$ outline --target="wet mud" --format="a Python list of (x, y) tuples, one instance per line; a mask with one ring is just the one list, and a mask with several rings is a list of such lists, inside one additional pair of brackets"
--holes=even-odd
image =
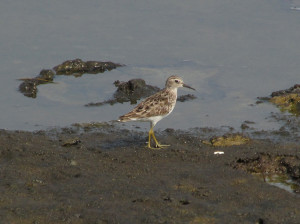
[[(98, 124), (77, 124), (67, 128), (33, 132), (13, 131), (0, 131), (1, 150), (0, 155), (0, 188), (2, 192), (0, 202), (0, 215), (2, 223), (300, 223), (300, 198), (298, 192), (291, 193), (269, 184), (260, 176), (253, 175), (253, 173), (261, 173), (265, 176), (270, 173), (286, 174), (299, 183), (300, 163), (299, 140), (275, 142), (267, 139), (252, 139), (245, 144), (232, 146), (212, 146), (201, 143), (216, 135), (217, 130), (206, 128), (188, 131), (168, 129), (156, 133), (158, 140), (171, 146), (165, 149), (151, 150), (146, 148), (147, 133), (119, 128), (112, 123)], [(213, 154), (220, 150), (225, 154)]]
[(205, 144), (207, 144), (213, 146), (227, 146), (240, 145), (248, 143), (250, 140), (250, 138), (242, 135), (244, 134), (236, 133), (233, 134), (231, 133), (220, 136), (215, 136), (211, 137), (207, 142), (207, 140), (201, 141)]

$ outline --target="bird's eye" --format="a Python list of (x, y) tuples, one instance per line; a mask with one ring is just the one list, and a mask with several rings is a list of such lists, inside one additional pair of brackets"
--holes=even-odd
[(175, 83), (179, 83), (179, 80), (175, 80)]

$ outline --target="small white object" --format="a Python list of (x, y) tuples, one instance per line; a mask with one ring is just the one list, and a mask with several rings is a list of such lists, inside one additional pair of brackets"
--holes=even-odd
[(300, 11), (300, 7), (295, 6), (291, 6), (290, 9), (293, 10)]
[(215, 151), (214, 153), (215, 155), (220, 154), (224, 154), (224, 152), (222, 151)]

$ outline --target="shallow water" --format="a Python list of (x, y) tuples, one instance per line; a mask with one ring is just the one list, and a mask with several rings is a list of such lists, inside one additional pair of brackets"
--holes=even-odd
[[(299, 187), (299, 183), (298, 183), (290, 178), (289, 178), (285, 175), (273, 175), (265, 178), (267, 183), (269, 183), (269, 184), (277, 187), (287, 191), (296, 195), (296, 193), (299, 193), (298, 191)], [(296, 192), (295, 191), (296, 189)]]
[[(0, 75), (0, 102), (1, 112), (0, 127), (7, 129), (19, 129), (26, 130), (45, 129), (55, 126), (63, 126), (75, 123), (97, 121), (110, 121), (129, 111), (134, 105), (127, 103), (110, 106), (96, 107), (84, 107), (85, 104), (110, 99), (116, 89), (112, 83), (116, 80), (126, 81), (133, 78), (144, 78), (148, 84), (163, 87), (166, 78), (171, 74), (177, 74), (183, 77), (184, 81), (194, 87), (198, 91), (179, 90), (179, 95), (193, 93), (199, 98), (192, 101), (177, 104), (171, 116), (158, 123), (157, 128), (178, 128), (231, 126), (239, 130), (240, 125), (246, 120), (256, 122), (250, 127), (267, 130), (277, 129), (282, 125), (269, 119), (270, 113), (280, 111), (270, 104), (255, 104), (257, 96), (268, 96), (273, 91), (288, 88), (299, 81), (300, 66), (299, 62), (300, 50), (299, 38), (300, 34), (299, 12), (289, 7), (300, 5), (298, 1), (253, 1), (219, 0), (201, 1), (193, 0), (184, 2), (167, 0), (158, 2), (133, 1), (129, 0), (117, 1), (100, 1), (92, 0), (83, 2), (78, 0), (53, 1), (45, 3), (34, 0), (23, 2), (10, 2), (0, 3), (1, 34), (0, 38), (2, 55)], [(107, 60), (128, 65), (112, 71), (96, 75), (84, 75), (80, 78), (61, 76), (55, 78), (56, 84), (40, 85), (37, 99), (27, 98), (18, 92), (19, 78), (35, 77), (43, 69), (52, 68), (66, 60), (75, 59), (108, 61)], [(129, 128), (138, 125), (148, 129), (148, 124), (129, 123), (124, 125)]]

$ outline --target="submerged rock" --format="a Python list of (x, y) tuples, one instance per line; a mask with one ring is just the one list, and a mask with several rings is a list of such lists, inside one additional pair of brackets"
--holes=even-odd
[(293, 114), (298, 116), (299, 114), (300, 116), (300, 95), (298, 94), (292, 93), (294, 94), (287, 94), (280, 96), (276, 96), (271, 98), (270, 101), (271, 102), (277, 105), (284, 111), (288, 111)]
[(70, 60), (66, 61), (61, 64), (54, 67), (52, 68), (55, 70), (56, 74), (61, 75), (71, 75), (75, 73), (83, 74), (86, 69), (86, 63), (84, 62), (80, 59), (76, 59), (74, 60)]
[(56, 72), (57, 75), (72, 75), (77, 74), (77, 76), (80, 76), (85, 73), (93, 74), (102, 73), (106, 71), (109, 71), (118, 67), (125, 66), (123, 65), (111, 62), (91, 61), (89, 61), (85, 62), (80, 59), (73, 59), (75, 60), (70, 60), (66, 61), (59, 65), (58, 65), (53, 68)]
[(114, 105), (112, 104), (119, 103), (129, 102), (132, 104), (136, 104), (138, 100), (149, 96), (159, 91), (160, 90), (159, 88), (154, 86), (148, 85), (146, 83), (143, 79), (133, 79), (126, 82), (123, 82), (118, 80), (114, 82), (114, 84), (117, 88), (117, 89), (113, 96), (113, 99), (107, 100), (102, 102), (92, 103), (87, 104), (86, 106), (101, 106), (107, 104)]
[(41, 70), (40, 74), (34, 78), (30, 78), (18, 79), (23, 81), (19, 86), (19, 91), (25, 96), (33, 98), (36, 98), (38, 90), (37, 86), (41, 84), (53, 83), (53, 78), (54, 80), (55, 75), (69, 75), (80, 76), (85, 73), (93, 74), (102, 73), (106, 71), (109, 71), (116, 68), (124, 65), (119, 64), (111, 62), (91, 61), (84, 62), (80, 59), (76, 59), (74, 60), (70, 60), (66, 61), (61, 64), (54, 67), (53, 70), (45, 69)]
[(207, 141), (203, 141), (202, 143), (214, 146), (226, 146), (241, 145), (246, 143), (250, 141), (250, 138), (249, 138), (237, 133), (238, 134), (228, 134), (221, 136), (216, 136), (211, 138)]
[(117, 68), (117, 67), (121, 67), (125, 65), (123, 65), (111, 62), (107, 62), (93, 61), (87, 61), (86, 64), (87, 68), (87, 72), (86, 73), (96, 74), (98, 73), (102, 73), (106, 71), (110, 71)]
[(300, 116), (300, 84), (297, 84), (288, 89), (277, 91), (272, 93), (270, 98), (268, 100), (278, 106), (281, 110), (290, 112), (291, 113), (298, 116), (299, 114)]
[(33, 79), (29, 80), (26, 80), (19, 85), (19, 91), (25, 96), (33, 98), (36, 98), (37, 90), (37, 81)]
[(37, 77), (37, 80), (38, 78), (41, 82), (40, 84), (44, 84), (42, 82), (52, 82), (54, 78), (55, 74), (52, 70), (47, 69), (43, 69)]
[[(126, 82), (118, 80), (114, 82), (114, 84), (117, 88), (116, 92), (114, 93), (113, 98), (105, 101), (93, 103), (93, 102), (89, 103), (84, 106), (100, 106), (108, 104), (112, 105), (116, 103), (120, 103), (129, 102), (132, 104), (136, 104), (138, 100), (148, 97), (154, 94), (159, 91), (161, 89), (155, 86), (147, 85), (145, 81), (142, 79), (132, 79)], [(191, 94), (189, 94), (178, 97), (178, 101), (183, 102), (188, 100), (192, 100), (196, 98), (197, 97)]]
[(187, 95), (183, 95), (177, 98), (177, 101), (182, 102), (183, 102), (196, 99), (197, 97), (195, 95), (191, 94), (185, 94)]
[(22, 79), (20, 79), (24, 81), (19, 85), (19, 91), (23, 93), (23, 95), (28, 97), (35, 98), (36, 98), (37, 92), (38, 91), (37, 86), (41, 84), (44, 84), (53, 82), (53, 80), (55, 73), (51, 70), (42, 70), (39, 75), (34, 78)]
[(161, 89), (160, 88), (153, 86), (145, 84), (147, 83), (142, 79), (132, 79), (127, 82), (123, 82), (117, 81), (114, 83), (117, 88), (117, 90), (114, 95), (114, 98), (118, 99), (118, 102), (126, 102), (130, 101), (132, 105), (133, 104), (136, 104), (139, 99), (147, 97), (159, 91)]

